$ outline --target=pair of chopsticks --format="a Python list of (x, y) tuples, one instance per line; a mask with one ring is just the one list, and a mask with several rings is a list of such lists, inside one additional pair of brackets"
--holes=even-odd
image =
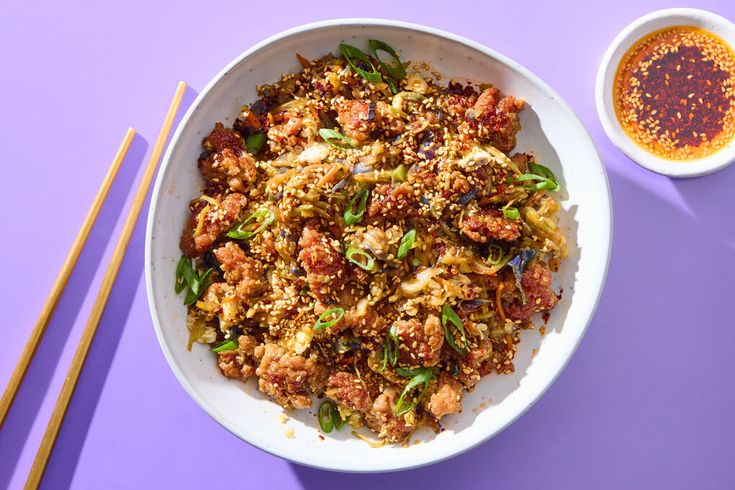
[[(95, 334), (106, 305), (156, 170), (186, 88), (186, 82), (179, 82), (127, 217), (119, 237), (99, 291), (48, 424), (25, 485), (25, 489), (36, 489), (40, 484), (55, 442)], [(31, 361), (96, 219), (113, 181), (135, 135), (135, 131), (129, 127), (88, 213), (76, 237), (71, 250), (55, 282), (16, 367), (0, 402), (0, 428), (4, 421)]]

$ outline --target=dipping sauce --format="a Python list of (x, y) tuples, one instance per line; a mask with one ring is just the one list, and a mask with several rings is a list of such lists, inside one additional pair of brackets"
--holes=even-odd
[(629, 137), (646, 150), (661, 157), (677, 160), (690, 160), (705, 157), (727, 145), (735, 133), (735, 54), (723, 40), (709, 31), (689, 26), (677, 26), (655, 32), (641, 39), (627, 51), (618, 68), (614, 82), (613, 93), (616, 116)]

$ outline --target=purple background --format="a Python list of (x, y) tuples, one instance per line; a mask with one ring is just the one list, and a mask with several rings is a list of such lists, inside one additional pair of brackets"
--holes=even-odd
[[(646, 172), (625, 158), (605, 137), (594, 110), (593, 86), (597, 65), (607, 45), (625, 25), (646, 12), (672, 6), (664, 1), (606, 2), (452, 2), (438, 7), (399, 5), (397, 1), (344, 2), (268, 2), (259, 6), (231, 0), (191, 3), (132, 0), (124, 2), (3, 2), (0, 11), (2, 179), (2, 237), (0, 251), (2, 353), (0, 357), (0, 387), (4, 387), (78, 228), (128, 124), (139, 131), (0, 436), (0, 487), (22, 487), (140, 176), (177, 81), (188, 81), (187, 105), (219, 69), (251, 45), (286, 28), (331, 17), (387, 17), (429, 25), (472, 38), (514, 58), (544, 79), (567, 100), (590, 130), (608, 169), (614, 204), (614, 247), (605, 291), (585, 339), (563, 374), (543, 398), (507, 430), (474, 450), (446, 462), (401, 474), (351, 475), (330, 473), (292, 465), (244, 444), (206, 416), (184, 392), (165, 363), (150, 323), (143, 274), (144, 218), (140, 219), (42, 484), (46, 488), (262, 488), (322, 490), (336, 485), (354, 489), (558, 487), (563, 488), (733, 488), (735, 477), (731, 439), (735, 436), (733, 280), (735, 273), (735, 166), (702, 179), (676, 181)], [(735, 4), (729, 0), (691, 2), (733, 19)]]

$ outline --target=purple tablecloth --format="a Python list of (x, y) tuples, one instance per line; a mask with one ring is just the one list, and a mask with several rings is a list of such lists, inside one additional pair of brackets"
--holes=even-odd
[[(381, 0), (366, 2), (268, 2), (258, 5), (232, 0), (192, 3), (131, 1), (123, 2), (6, 2), (0, 9), (2, 178), (2, 212), (0, 322), (1, 330), (0, 387), (4, 387), (79, 226), (128, 124), (139, 132), (46, 334), (0, 437), (0, 487), (20, 488), (26, 477), (121, 226), (177, 80), (188, 80), (187, 105), (219, 69), (249, 46), (270, 35), (302, 23), (334, 17), (387, 17), (429, 25), (472, 38), (516, 59), (544, 79), (568, 101), (591, 132), (607, 167), (613, 196), (615, 226), (612, 259), (602, 300), (585, 338), (563, 374), (538, 403), (503, 433), (472, 451), (444, 463), (400, 474), (344, 475), (304, 468), (265, 454), (235, 438), (201, 411), (182, 389), (167, 366), (155, 338), (146, 300), (143, 272), (144, 218), (139, 222), (44, 478), (44, 488), (258, 488), (323, 490), (329, 488), (379, 490), (414, 488), (734, 488), (735, 472), (731, 440), (735, 437), (735, 322), (733, 318), (735, 263), (735, 167), (696, 180), (676, 181), (644, 171), (624, 157), (605, 137), (595, 113), (593, 91), (596, 68), (605, 48), (621, 28), (642, 14), (672, 5), (658, 0), (591, 2), (455, 2), (417, 7)], [(729, 0), (698, 0), (692, 4), (735, 19), (735, 4)]]

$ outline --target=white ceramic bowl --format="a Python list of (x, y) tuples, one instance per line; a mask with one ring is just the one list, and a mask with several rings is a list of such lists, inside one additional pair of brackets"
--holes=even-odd
[[(319, 22), (283, 32), (247, 50), (211, 80), (191, 107), (173, 137), (157, 179), (149, 215), (146, 246), (146, 278), (148, 297), (156, 333), (167, 361), (184, 388), (208, 414), (234, 434), (265, 451), (307, 466), (350, 472), (390, 471), (426, 465), (460, 453), (495, 435), (533, 404), (556, 378), (576, 348), (596, 307), (606, 273), (611, 243), (611, 205), (605, 171), (592, 141), (577, 117), (551, 88), (517, 63), (477, 43), (435, 29), (393, 21), (360, 19)], [(255, 382), (242, 383), (224, 379), (207, 347), (197, 344), (191, 353), (187, 351), (186, 311), (173, 289), (176, 262), (180, 255), (178, 241), (186, 219), (188, 201), (199, 194), (202, 181), (196, 163), (202, 137), (209, 133), (215, 121), (232, 122), (242, 104), (255, 100), (255, 84), (276, 81), (281, 73), (299, 70), (296, 52), (313, 59), (338, 50), (340, 41), (362, 46), (371, 38), (382, 39), (398, 50), (403, 60), (426, 61), (443, 74), (445, 82), (451, 78), (491, 82), (505, 92), (524, 98), (529, 105), (522, 115), (522, 129), (517, 150), (534, 152), (540, 161), (554, 170), (566, 188), (561, 221), (569, 240), (572, 253), (559, 272), (557, 286), (565, 290), (543, 337), (536, 331), (525, 331), (516, 362), (516, 374), (486, 377), (465, 398), (462, 413), (444, 418), (446, 430), (437, 435), (427, 429), (414, 435), (423, 443), (403, 448), (397, 445), (374, 449), (344, 429), (321, 440), (313, 411), (290, 411), (287, 425), (278, 420), (284, 409), (259, 392)], [(288, 428), (294, 428), (292, 440), (283, 435)]]
[(680, 178), (701, 176), (722, 169), (735, 161), (735, 141), (731, 141), (729, 145), (710, 155), (696, 160), (678, 161), (658, 157), (639, 146), (626, 134), (615, 114), (613, 95), (613, 84), (620, 61), (627, 51), (641, 38), (656, 31), (674, 26), (694, 26), (713, 32), (731, 46), (735, 47), (735, 25), (727, 19), (707, 11), (688, 8), (674, 8), (656, 11), (639, 18), (623, 29), (613, 41), (606, 52), (599, 67), (596, 82), (596, 104), (598, 115), (605, 131), (612, 142), (632, 160), (641, 166), (656, 173)]

